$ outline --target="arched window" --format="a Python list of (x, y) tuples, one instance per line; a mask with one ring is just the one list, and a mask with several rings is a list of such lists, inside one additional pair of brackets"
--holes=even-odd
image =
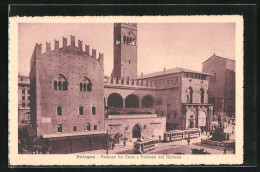
[(127, 44), (129, 44), (129, 37), (127, 37)]
[(157, 100), (157, 105), (160, 106), (162, 105), (162, 100), (163, 99), (159, 98)]
[(92, 115), (96, 115), (96, 107), (94, 106), (92, 106)]
[(57, 109), (57, 115), (62, 116), (62, 110), (61, 106), (58, 106)]
[(91, 130), (91, 126), (89, 122), (87, 125), (87, 130), (90, 131)]
[(85, 91), (91, 92), (92, 90), (92, 84), (89, 78), (85, 77), (84, 76), (84, 80), (81, 84), (80, 82), (80, 91), (82, 91), (87, 92)]
[(61, 74), (60, 73), (54, 82), (54, 90), (68, 90), (68, 82), (65, 76)]
[(202, 87), (200, 90), (200, 97), (201, 103), (204, 103), (204, 89)]

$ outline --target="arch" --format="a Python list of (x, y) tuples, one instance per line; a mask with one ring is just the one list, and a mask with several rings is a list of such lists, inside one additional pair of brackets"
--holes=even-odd
[(140, 124), (135, 124), (132, 131), (132, 138), (141, 138), (141, 130), (142, 128)]
[(125, 107), (128, 108), (139, 108), (139, 100), (138, 96), (134, 95), (135, 94), (131, 94), (127, 96), (125, 100)]
[[(88, 81), (87, 86), (87, 91), (92, 91), (92, 84), (91, 80), (87, 77), (84, 77), (84, 80), (85, 82)], [(83, 89), (85, 90), (86, 88)], [(85, 84), (83, 85), (85, 86)]]
[(123, 99), (121, 95), (117, 93), (113, 93), (111, 94), (110, 94), (107, 100), (107, 105), (110, 107), (121, 107), (122, 109), (123, 105)]
[(117, 111), (113, 111), (108, 114), (110, 115), (121, 115), (121, 113)]
[(92, 106), (92, 115), (96, 115), (96, 107), (94, 106)]
[(226, 112), (227, 112), (227, 116), (230, 117), (234, 116), (234, 107), (233, 106), (229, 104), (227, 107)]
[(206, 119), (207, 117), (206, 112), (202, 111), (199, 111), (198, 116), (198, 126), (201, 127), (199, 126), (205, 127), (206, 125)]
[(200, 91), (200, 99), (201, 103), (204, 103), (204, 94), (205, 92), (203, 88), (201, 88)]
[(150, 108), (154, 107), (154, 100), (152, 96), (151, 95), (148, 95), (144, 96), (141, 103), (141, 107), (144, 108)]

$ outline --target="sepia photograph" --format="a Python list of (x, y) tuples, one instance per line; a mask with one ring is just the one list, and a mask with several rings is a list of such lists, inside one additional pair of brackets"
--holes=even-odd
[(119, 16), (115, 17), (10, 17), (10, 55), (10, 82), (14, 88), (10, 93), (14, 98), (11, 102), (16, 110), (11, 109), (13, 116), (9, 116), (10, 124), (9, 144), (10, 152), (9, 157), (12, 165), (137, 165), (208, 164), (243, 164), (243, 17), (235, 16), (172, 16), (158, 17), (154, 16), (132, 17)]

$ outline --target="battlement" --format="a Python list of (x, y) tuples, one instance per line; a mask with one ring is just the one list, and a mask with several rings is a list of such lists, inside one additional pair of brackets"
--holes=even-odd
[(85, 45), (85, 50), (83, 50), (83, 42), (82, 40), (78, 40), (78, 46), (75, 45), (75, 36), (72, 36), (71, 34), (71, 42), (69, 46), (67, 43), (67, 38), (63, 37), (62, 40), (62, 47), (59, 46), (59, 40), (54, 39), (54, 48), (52, 51), (51, 46), (51, 42), (46, 42), (46, 51), (44, 52), (43, 53), (42, 44), (40, 44), (36, 43), (35, 50), (37, 56), (44, 54), (58, 53), (62, 53), (73, 54), (79, 55), (92, 57), (92, 58), (97, 60), (98, 62), (102, 62), (103, 64), (104, 55), (103, 53), (99, 53), (98, 59), (96, 56), (96, 49), (92, 49), (92, 53), (90, 56), (90, 47), (89, 45)]
[(146, 80), (130, 79), (128, 80), (121, 78), (108, 77), (104, 77), (104, 84), (108, 86), (110, 85), (113, 86), (123, 86), (132, 87), (149, 88), (155, 88), (155, 86), (154, 85), (150, 85)]

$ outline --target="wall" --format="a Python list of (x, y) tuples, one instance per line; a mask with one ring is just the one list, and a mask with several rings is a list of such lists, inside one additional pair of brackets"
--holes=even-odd
[[(79, 41), (79, 47), (75, 47), (75, 37), (71, 37), (71, 46), (67, 46), (67, 40), (63, 38), (63, 47), (50, 51), (47, 50), (46, 53), (41, 53), (40, 47), (36, 48), (39, 53), (36, 53), (36, 76), (30, 74), (33, 81), (36, 77), (36, 87), (34, 91), (37, 98), (36, 105), (36, 111), (35, 115), (37, 116), (37, 136), (44, 134), (57, 133), (58, 124), (62, 124), (62, 132), (67, 133), (85, 131), (88, 123), (91, 123), (91, 130), (94, 130), (94, 125), (97, 125), (97, 130), (104, 130), (104, 109), (103, 100), (104, 96), (103, 69), (103, 56), (101, 53), (98, 59), (96, 59), (96, 51), (92, 49), (92, 56), (90, 56), (88, 51), (82, 52), (82, 45)], [(68, 90), (54, 90), (54, 81), (59, 80), (63, 74), (68, 82)], [(89, 78), (92, 84), (92, 91), (88, 92), (80, 91), (80, 83), (84, 83), (84, 77)], [(62, 116), (57, 116), (57, 108), (58, 106), (62, 107)], [(96, 115), (92, 115), (92, 106), (96, 106)], [(79, 107), (83, 106), (83, 115), (79, 115)], [(73, 126), (77, 126), (77, 131), (73, 131)]]
[(139, 125), (141, 129), (141, 137), (148, 138), (153, 136), (158, 139), (160, 135), (162, 139), (163, 138), (163, 134), (166, 128), (166, 118), (164, 117), (155, 117), (158, 115), (154, 114), (148, 115), (139, 114), (141, 115), (135, 114), (137, 115), (125, 115), (121, 116), (121, 115), (116, 117), (113, 115), (114, 119), (109, 117), (105, 119), (105, 129), (108, 130), (109, 135), (110, 134), (114, 134), (118, 133), (122, 134), (122, 138), (126, 137), (127, 139), (128, 137), (128, 141), (132, 140), (132, 131), (135, 125)]

